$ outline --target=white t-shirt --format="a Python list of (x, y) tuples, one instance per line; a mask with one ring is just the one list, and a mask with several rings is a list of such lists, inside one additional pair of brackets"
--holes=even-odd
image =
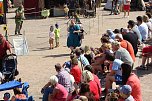
[(135, 25), (132, 29), (132, 31), (136, 33), (138, 37), (139, 40), (142, 41), (142, 37), (139, 30), (137, 25)]
[(147, 40), (148, 36), (148, 25), (147, 27), (146, 23), (143, 22), (142, 24), (138, 26), (138, 28), (141, 34), (143, 40)]
[(126, 5), (130, 5), (131, 0), (123, 0), (123, 4)]
[(54, 39), (54, 34), (55, 36), (54, 30), (53, 32), (49, 32), (49, 37)]

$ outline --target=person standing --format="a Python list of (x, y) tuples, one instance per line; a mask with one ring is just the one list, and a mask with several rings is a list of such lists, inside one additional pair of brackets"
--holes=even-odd
[(53, 49), (54, 47), (54, 27), (52, 26), (50, 26), (49, 39), (50, 49)]
[(79, 37), (79, 33), (82, 32), (80, 30), (80, 26), (74, 23), (76, 22), (73, 20), (71, 20), (71, 23), (68, 30), (69, 34), (67, 40), (67, 45), (71, 50), (71, 54), (73, 52), (73, 48), (74, 49), (77, 47), (81, 46), (81, 42), (79, 41), (81, 41)]
[(126, 11), (127, 13), (128, 11), (128, 16), (127, 17), (129, 17), (130, 8), (130, 4), (131, 0), (123, 0), (124, 8), (123, 6), (124, 13), (124, 17), (126, 17)]
[(60, 33), (60, 29), (58, 24), (55, 24), (55, 28), (56, 27), (54, 31), (55, 35), (55, 39), (56, 45), (55, 47), (59, 47), (59, 43)]
[(22, 35), (20, 32), (22, 27), (24, 16), (24, 10), (23, 5), (20, 5), (16, 11), (15, 12), (15, 22), (16, 26), (15, 31), (15, 35), (18, 35), (16, 34), (21, 35)]
[(11, 54), (12, 52), (11, 48), (9, 44), (4, 38), (1, 33), (0, 36), (0, 72), (2, 68), (2, 61), (5, 55), (6, 57), (7, 53), (7, 51), (8, 49)]

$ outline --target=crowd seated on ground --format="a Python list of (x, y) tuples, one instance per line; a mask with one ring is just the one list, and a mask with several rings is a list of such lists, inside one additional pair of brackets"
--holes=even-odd
[[(62, 101), (66, 100), (69, 101), (99, 101), (102, 95), (106, 94), (105, 97), (105, 101), (111, 101), (107, 99), (112, 98), (112, 94), (116, 99), (115, 101), (124, 101), (125, 99), (129, 99), (126, 101), (142, 101), (141, 90), (140, 82), (136, 74), (132, 73), (132, 69), (134, 69), (134, 64), (136, 60), (135, 58), (138, 54), (139, 46), (144, 46), (145, 42), (151, 38), (151, 31), (152, 23), (150, 19), (152, 19), (150, 14), (148, 14), (143, 16), (139, 16), (136, 18), (137, 24), (133, 20), (129, 20), (126, 24), (127, 28), (123, 28), (119, 29), (117, 28), (113, 31), (110, 29), (106, 30), (106, 33), (102, 35), (101, 40), (101, 47), (97, 48), (92, 48), (91, 46), (87, 46), (78, 48), (76, 48), (70, 56), (70, 60), (65, 62), (62, 66), (58, 63), (54, 66), (57, 72), (57, 75), (52, 77), (56, 78), (53, 84), (51, 80), (42, 88), (43, 96), (43, 101), (50, 101), (54, 99), (53, 101), (59, 101), (59, 99)], [(152, 46), (147, 46), (142, 48), (142, 65), (139, 67), (144, 69), (146, 59), (148, 59), (151, 55)], [(115, 82), (118, 87), (118, 89), (114, 91), (114, 95), (110, 91), (113, 82)], [(105, 84), (101, 85), (102, 80), (99, 74), (105, 74)], [(62, 92), (62, 96), (57, 93)], [(105, 88), (102, 92), (102, 88), (105, 87)], [(45, 90), (49, 88), (49, 91)], [(62, 91), (61, 88), (65, 88)]]

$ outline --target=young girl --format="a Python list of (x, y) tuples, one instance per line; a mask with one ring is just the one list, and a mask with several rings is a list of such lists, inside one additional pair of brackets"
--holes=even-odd
[(128, 11), (128, 16), (127, 17), (129, 17), (130, 8), (130, 4), (131, 0), (123, 0), (124, 8), (123, 6), (124, 12), (124, 17), (126, 17), (126, 11), (127, 13)]
[(54, 39), (54, 34), (55, 36), (54, 31), (54, 27), (52, 26), (50, 26), (49, 39), (50, 49), (53, 49), (54, 47), (54, 43), (53, 45)]

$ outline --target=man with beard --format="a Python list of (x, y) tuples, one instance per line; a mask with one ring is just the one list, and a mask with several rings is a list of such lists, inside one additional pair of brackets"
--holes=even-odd
[(11, 54), (12, 52), (11, 48), (9, 44), (4, 38), (1, 33), (0, 36), (0, 72), (2, 68), (2, 59), (3, 59), (6, 54), (7, 56), (7, 51), (8, 49)]

